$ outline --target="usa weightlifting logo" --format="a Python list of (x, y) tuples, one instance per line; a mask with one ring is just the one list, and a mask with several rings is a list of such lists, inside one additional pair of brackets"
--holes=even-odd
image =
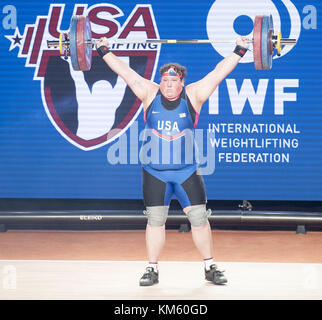
[[(44, 107), (50, 121), (60, 134), (72, 144), (83, 150), (91, 150), (112, 142), (130, 127), (137, 117), (141, 110), (141, 103), (127, 86), (123, 79), (114, 73), (103, 61), (93, 49), (91, 70), (84, 72), (73, 70), (71, 59), (62, 57), (58, 48), (49, 48), (46, 40), (58, 40), (61, 33), (68, 33), (70, 30), (60, 30), (64, 12), (65, 4), (51, 4), (47, 16), (37, 16), (35, 24), (27, 24), (22, 35), (17, 27), (13, 36), (6, 36), (11, 42), (9, 51), (19, 47), (18, 57), (26, 59), (25, 67), (35, 67), (34, 80), (39, 80), (41, 84), (41, 95)], [(120, 8), (111, 4), (98, 4), (88, 7), (84, 4), (75, 4), (73, 15), (86, 15), (90, 18), (93, 40), (104, 36), (110, 39), (158, 39), (159, 36), (151, 4), (136, 5), (121, 27), (117, 19), (124, 15)], [(155, 74), (159, 56), (160, 44), (141, 44), (133, 43), (112, 45), (111, 50), (133, 69), (147, 79), (153, 79)]]
[[(283, 36), (295, 39), (299, 39), (301, 30), (301, 20), (299, 12), (293, 3), (289, 0), (279, 0), (274, 2), (271, 0), (241, 1), (237, 0), (216, 0), (210, 8), (207, 19), (207, 29), (208, 37), (218, 40), (235, 39), (240, 36), (243, 36), (250, 39), (252, 38), (253, 24), (256, 15), (260, 13), (271, 14), (273, 18), (274, 26), (277, 30), (282, 30)], [(218, 42), (212, 44), (214, 48), (221, 56), (225, 57), (229, 55), (231, 51), (231, 44), (223, 44)], [(286, 9), (290, 18), (290, 29), (289, 34), (285, 34), (282, 24), (279, 10)], [(245, 63), (253, 62), (253, 53), (249, 50), (240, 62)], [(295, 47), (291, 46), (284, 46), (281, 51), (281, 56), (285, 55)], [(289, 22), (283, 20), (283, 24)], [(277, 54), (273, 59), (278, 58)]]

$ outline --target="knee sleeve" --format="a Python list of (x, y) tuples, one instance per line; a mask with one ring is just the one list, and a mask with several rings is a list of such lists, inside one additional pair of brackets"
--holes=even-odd
[(207, 210), (206, 207), (206, 205), (196, 205), (198, 206), (194, 206), (188, 213), (187, 211), (187, 216), (192, 226), (196, 227), (200, 227), (205, 225), (207, 223), (208, 219), (208, 218), (211, 214), (211, 209)]
[(152, 206), (150, 207), (146, 207), (146, 211), (144, 212), (147, 216), (148, 222), (149, 225), (153, 227), (159, 227), (164, 225), (167, 219), (168, 213), (168, 206)]

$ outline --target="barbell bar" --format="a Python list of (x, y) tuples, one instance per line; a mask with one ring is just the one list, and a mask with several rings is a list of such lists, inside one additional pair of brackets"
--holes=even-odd
[[(72, 65), (75, 70), (80, 70), (85, 71), (90, 70), (92, 58), (92, 49), (98, 42), (98, 40), (92, 39), (90, 22), (87, 16), (72, 16), (70, 26), (69, 32), (65, 33), (60, 33), (59, 40), (48, 40), (46, 45), (50, 48), (59, 48), (60, 54), (71, 57)], [(255, 69), (271, 69), (272, 65), (272, 56), (275, 48), (277, 51), (277, 56), (281, 54), (282, 46), (289, 45), (296, 45), (297, 39), (282, 38), (281, 32), (274, 34), (273, 22), (272, 15), (256, 15), (254, 22), (253, 38), (244, 40), (249, 44), (253, 44), (253, 50)], [(189, 39), (185, 40), (171, 39), (153, 39), (131, 40), (109, 40), (109, 44), (178, 44), (227, 43), (235, 43), (235, 40), (198, 39)]]
[[(114, 44), (182, 44), (215, 43), (235, 43), (235, 40), (225, 40), (203, 39), (180, 40), (176, 39), (145, 39), (143, 40), (109, 40), (109, 44), (113, 45)], [(296, 39), (282, 38), (280, 40), (281, 45), (294, 45), (297, 43)], [(55, 40), (48, 40), (47, 43), (48, 47), (59, 47), (59, 41)], [(90, 45), (95, 46), (99, 41), (94, 39), (90, 41), (85, 41), (86, 45)], [(67, 41), (62, 41), (62, 47), (69, 47), (70, 43), (69, 39), (65, 40)], [(245, 39), (246, 43), (252, 44), (254, 40), (252, 39)], [(275, 36), (275, 40), (278, 38)], [(63, 35), (62, 33), (59, 35)]]

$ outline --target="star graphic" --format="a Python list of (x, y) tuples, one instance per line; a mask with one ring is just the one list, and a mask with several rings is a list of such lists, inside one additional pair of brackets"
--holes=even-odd
[(10, 51), (12, 51), (15, 47), (19, 47), (20, 49), (21, 43), (21, 42), (23, 38), (20, 33), (18, 27), (16, 27), (14, 35), (10, 36), (5, 36), (10, 42), (11, 40), (11, 44), (9, 50)]

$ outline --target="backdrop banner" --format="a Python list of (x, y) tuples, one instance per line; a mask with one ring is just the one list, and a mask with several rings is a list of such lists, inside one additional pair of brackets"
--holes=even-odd
[[(297, 39), (296, 45), (283, 46), (279, 57), (274, 51), (271, 70), (255, 70), (252, 45), (233, 72), (223, 81), (202, 108), (195, 136), (198, 147), (197, 154), (205, 181), (208, 200), (281, 200), (322, 201), (322, 34), (317, 16), (322, 13), (322, 2), (318, 0), (225, 0), (191, 1), (168, 0), (154, 1), (112, 0), (108, 3), (90, 1), (86, 3), (35, 1), (16, 1), (1, 4), (0, 47), (1, 70), (0, 103), (0, 198), (141, 199), (141, 145), (144, 137), (144, 117), (141, 104), (123, 80), (108, 67), (93, 47), (92, 52), (92, 65), (89, 71), (74, 71), (70, 58), (60, 54), (58, 47), (49, 47), (46, 40), (58, 40), (61, 32), (67, 38), (72, 15), (85, 15), (89, 17), (93, 40), (105, 36), (111, 40), (166, 39), (200, 39), (233, 40), (229, 42), (186, 44), (132, 43), (112, 44), (110, 48), (118, 57), (145, 78), (158, 83), (160, 79), (159, 67), (170, 62), (177, 62), (187, 67), (186, 84), (197, 81), (212, 71), (219, 62), (234, 50), (236, 38), (243, 36), (252, 39), (255, 16), (259, 14), (272, 15), (275, 35), (280, 30), (283, 38)], [(158, 129), (176, 131), (174, 124), (163, 122)]]

